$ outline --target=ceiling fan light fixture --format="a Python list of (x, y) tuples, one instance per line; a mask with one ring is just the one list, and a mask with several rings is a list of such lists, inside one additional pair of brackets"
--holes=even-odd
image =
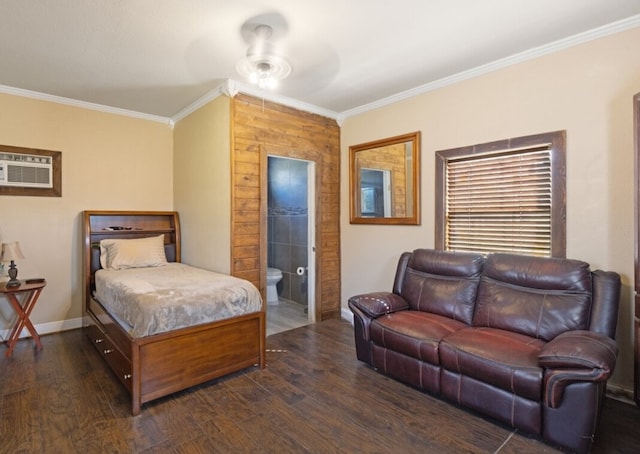
[(275, 54), (273, 45), (268, 39), (271, 35), (271, 27), (265, 25), (256, 26), (256, 41), (248, 48), (246, 56), (236, 64), (236, 69), (238, 73), (262, 90), (267, 90), (276, 88), (279, 81), (287, 77), (291, 71), (291, 66), (285, 59)]
[(262, 90), (271, 90), (277, 88), (278, 80), (272, 76), (272, 65), (268, 62), (263, 61), (256, 64), (256, 71), (252, 72), (250, 76), (250, 81), (256, 85)]
[(274, 55), (260, 55), (262, 56), (247, 57), (239, 61), (236, 66), (236, 69), (239, 74), (253, 83), (258, 85), (260, 89), (273, 89), (279, 81), (287, 77), (291, 71), (291, 67), (286, 60)]

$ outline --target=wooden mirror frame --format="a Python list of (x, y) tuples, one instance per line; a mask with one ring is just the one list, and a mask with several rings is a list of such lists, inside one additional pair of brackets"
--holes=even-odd
[[(419, 201), (420, 189), (420, 131), (356, 145), (350, 147), (350, 224), (405, 225), (420, 225)], [(382, 202), (384, 211), (389, 210), (387, 214), (378, 215), (374, 214), (364, 216), (362, 211), (363, 203), (362, 199), (364, 189), (370, 189), (362, 186), (361, 177), (363, 168), (368, 169), (366, 165), (362, 165), (363, 161), (369, 162), (376, 167), (369, 170), (385, 172), (390, 183), (390, 189), (383, 198), (390, 203)], [(374, 206), (379, 207), (380, 203), (374, 200)], [(404, 180), (404, 184), (394, 184), (400, 180)], [(404, 196), (404, 204), (400, 199)], [(372, 196), (377, 195), (372, 191)]]

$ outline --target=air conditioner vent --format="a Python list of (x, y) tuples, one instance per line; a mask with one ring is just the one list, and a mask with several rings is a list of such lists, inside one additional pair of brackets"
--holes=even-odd
[(50, 188), (53, 186), (52, 181), (52, 175), (53, 159), (49, 156), (7, 153), (0, 153), (0, 186), (36, 187), (41, 188)]

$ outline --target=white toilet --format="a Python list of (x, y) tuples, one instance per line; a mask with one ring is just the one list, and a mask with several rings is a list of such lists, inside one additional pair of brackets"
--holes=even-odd
[(266, 278), (267, 282), (267, 305), (273, 305), (278, 304), (278, 293), (276, 285), (283, 278), (281, 270), (276, 268), (267, 268), (267, 274)]

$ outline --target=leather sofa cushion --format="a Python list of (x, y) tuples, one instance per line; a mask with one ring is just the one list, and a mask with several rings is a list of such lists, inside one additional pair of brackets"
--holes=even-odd
[(444, 369), (487, 383), (522, 397), (541, 402), (542, 396), (542, 386), (543, 370), (538, 364), (538, 354), (546, 342), (525, 335), (503, 330), (484, 327), (468, 327), (455, 332), (443, 339), (440, 346), (440, 354), (441, 364)]
[(483, 271), (483, 275), (493, 279), (510, 283), (517, 286), (534, 288), (542, 290), (561, 290), (573, 292), (592, 292), (590, 265), (583, 261), (568, 259), (544, 257), (537, 257), (512, 254), (495, 253), (489, 255), (486, 259)]
[(485, 257), (479, 254), (432, 250), (428, 249), (416, 249), (412, 254), (407, 267), (402, 286), (401, 294), (412, 310), (425, 311), (451, 318), (458, 320), (470, 325), (472, 320), (480, 277)]
[(478, 291), (475, 313), (473, 317), (473, 326), (484, 326), (508, 330), (549, 341), (564, 331), (588, 329), (591, 310), (591, 272), (587, 263), (575, 260), (543, 258), (503, 254), (492, 254), (486, 260)]
[(438, 351), (440, 342), (443, 337), (468, 326), (460, 322), (434, 314), (417, 311), (401, 311), (377, 318), (371, 322), (370, 331), (370, 339), (376, 344), (414, 358), (436, 365), (440, 364)]
[(480, 254), (457, 252), (429, 249), (415, 249), (412, 254), (408, 264), (409, 268), (431, 274), (437, 275), (457, 277), (469, 277), (478, 276), (482, 271), (484, 260), (484, 256)]

